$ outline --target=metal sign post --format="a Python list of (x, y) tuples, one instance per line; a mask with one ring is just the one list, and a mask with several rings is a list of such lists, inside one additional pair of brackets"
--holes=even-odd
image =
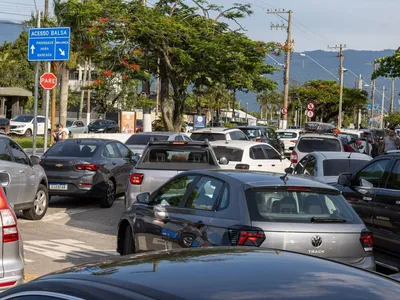
[[(48, 139), (48, 129), (49, 109), (50, 95), (50, 91), (48, 88), (46, 91), (46, 95), (45, 112), (45, 119), (44, 144), (44, 151), (45, 153), (47, 149)], [(51, 63), (49, 62), (47, 62), (47, 66), (46, 70), (49, 74), (51, 71)]]
[[(40, 61), (36, 62), (35, 76), (34, 97), (34, 109), (33, 130), (33, 142), (32, 147), (34, 157), (36, 154), (37, 134), (37, 126), (38, 128), (37, 121), (38, 99), (38, 95), (39, 75), (39, 71)], [(37, 14), (37, 27), (40, 28), (41, 14), (41, 13), (38, 9)]]

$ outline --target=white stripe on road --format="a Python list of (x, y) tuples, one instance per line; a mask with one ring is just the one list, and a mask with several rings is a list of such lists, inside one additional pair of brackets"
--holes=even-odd
[(25, 263), (32, 263), (35, 261), (33, 260), (32, 260), (24, 258)]

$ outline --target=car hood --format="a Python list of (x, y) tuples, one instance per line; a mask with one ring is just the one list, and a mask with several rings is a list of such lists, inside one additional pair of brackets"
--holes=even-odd
[(30, 122), (24, 122), (10, 121), (10, 125), (18, 126), (19, 125), (26, 125), (24, 126), (31, 124)]
[(338, 176), (326, 176), (322, 177), (314, 177), (314, 179), (320, 182), (327, 184), (332, 185), (336, 183), (337, 183), (338, 179)]
[[(270, 299), (362, 299), (397, 299), (400, 292), (400, 285), (396, 280), (346, 265), (310, 256), (278, 250), (258, 249), (242, 247), (214, 248), (205, 247), (199, 248), (185, 249), (146, 253), (116, 258), (110, 258), (101, 263), (94, 263), (81, 266), (44, 276), (33, 283), (50, 280), (76, 280), (83, 279), (127, 287), (131, 285), (134, 290), (140, 287), (141, 295), (156, 298), (170, 298), (174, 295), (178, 299), (265, 299), (267, 294)], [(197, 283), (193, 284), (194, 275)]]

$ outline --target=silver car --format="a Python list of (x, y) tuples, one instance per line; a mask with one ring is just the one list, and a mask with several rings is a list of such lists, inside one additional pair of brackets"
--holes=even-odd
[(134, 154), (141, 156), (143, 152), (151, 138), (155, 141), (191, 141), (192, 139), (187, 135), (183, 133), (167, 132), (138, 132), (129, 137), (125, 144)]
[(120, 219), (117, 249), (120, 254), (127, 254), (144, 251), (194, 247), (219, 246), (243, 246), (264, 247), (272, 249), (293, 251), (331, 259), (367, 269), (375, 269), (372, 234), (336, 188), (315, 181), (299, 177), (264, 172), (220, 170), (194, 170), (179, 174), (152, 193), (142, 193), (137, 196), (138, 203), (128, 208)]
[(44, 170), (39, 164), (41, 158), (34, 156), (28, 157), (21, 147), (12, 139), (4, 135), (0, 135), (0, 172), (6, 172), (10, 174), (11, 178), (11, 182), (5, 189), (9, 203), (15, 211), (22, 210), (25, 218), (32, 220), (39, 220), (43, 218), (47, 210), (49, 201), (48, 192), (48, 184), (47, 177)]
[(66, 127), (70, 135), (76, 134), (87, 133), (88, 133), (88, 128), (82, 121), (78, 120), (67, 120), (66, 125)]
[(364, 154), (353, 152), (312, 152), (301, 159), (294, 169), (288, 169), (292, 174), (309, 176), (313, 179), (328, 184), (337, 183), (338, 178), (341, 173), (356, 171), (360, 169), (372, 159), (370, 156)]
[(183, 171), (194, 169), (220, 169), (219, 164), (212, 148), (208, 142), (199, 142), (167, 141), (163, 142), (151, 141), (148, 145), (143, 154), (131, 172), (125, 195), (125, 206), (129, 208), (136, 200), (137, 195), (143, 192), (152, 192), (157, 189), (172, 177)]
[(12, 180), (10, 174), (4, 172), (0, 172), (0, 219), (0, 228), (2, 236), (0, 240), (0, 292), (12, 287), (22, 284), (24, 280), (24, 261), (22, 241), (18, 225), (16, 216), (12, 208), (8, 202), (4, 189), (8, 188)]

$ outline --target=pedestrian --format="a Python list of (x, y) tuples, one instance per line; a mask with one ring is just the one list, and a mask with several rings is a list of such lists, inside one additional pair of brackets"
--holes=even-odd
[(384, 149), (383, 153), (387, 152), (385, 151), (396, 150), (400, 148), (400, 140), (395, 134), (395, 130), (394, 126), (389, 126), (388, 129), (387, 135), (385, 136), (383, 145)]
[(68, 139), (69, 134), (68, 129), (64, 128), (64, 127), (62, 124), (58, 123), (57, 125), (56, 123), (56, 128), (53, 133), (54, 139), (54, 143), (56, 143), (60, 141), (64, 141), (64, 140)]
[(98, 120), (103, 120), (103, 118), (100, 114), (98, 117)]

